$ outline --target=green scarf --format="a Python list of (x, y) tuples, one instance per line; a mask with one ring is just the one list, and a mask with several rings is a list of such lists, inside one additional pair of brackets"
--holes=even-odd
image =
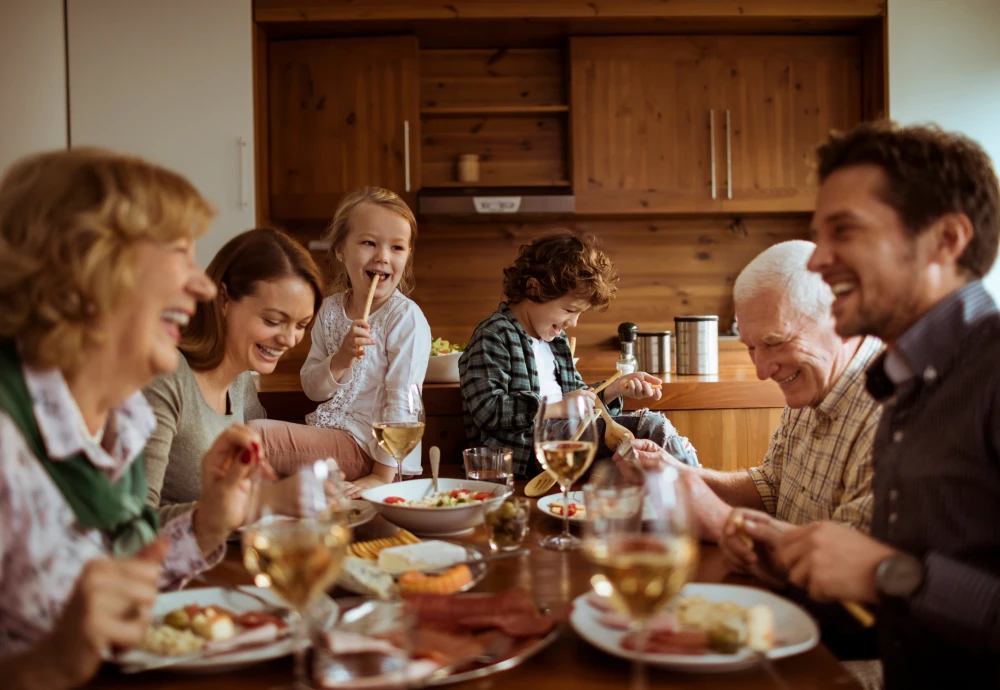
[(100, 530), (111, 542), (115, 556), (130, 556), (155, 539), (159, 524), (157, 512), (145, 503), (147, 487), (144, 466), (144, 456), (141, 452), (120, 479), (114, 485), (103, 472), (92, 464), (82, 452), (70, 458), (58, 461), (49, 458), (34, 413), (31, 398), (26, 386), (16, 345), (12, 340), (0, 341), (0, 406), (12, 419), (21, 432), (29, 448), (47, 472), (71, 507), (81, 527)]

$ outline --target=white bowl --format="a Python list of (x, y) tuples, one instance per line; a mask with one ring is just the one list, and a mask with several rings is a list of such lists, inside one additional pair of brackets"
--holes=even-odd
[(462, 352), (443, 355), (430, 355), (428, 365), (425, 377), (425, 382), (436, 383), (452, 383), (460, 381), (458, 363)]
[(384, 503), (385, 498), (397, 496), (407, 500), (416, 500), (433, 493), (431, 478), (423, 478), (374, 487), (361, 493), (362, 498), (371, 502), (385, 519), (418, 535), (435, 536), (455, 535), (469, 530), (484, 522), (484, 509), (491, 509), (501, 504), (507, 491), (507, 486), (483, 481), (441, 478), (438, 482), (439, 491), (443, 492), (461, 488), (476, 492), (492, 492), (496, 497), (485, 501), (456, 506), (438, 507), (418, 507)]

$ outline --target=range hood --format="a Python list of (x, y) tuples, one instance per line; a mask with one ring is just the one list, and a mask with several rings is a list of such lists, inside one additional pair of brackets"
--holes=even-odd
[(418, 213), (423, 216), (482, 216), (559, 215), (572, 214), (575, 209), (574, 195), (566, 188), (481, 188), (427, 189), (421, 190), (418, 200)]

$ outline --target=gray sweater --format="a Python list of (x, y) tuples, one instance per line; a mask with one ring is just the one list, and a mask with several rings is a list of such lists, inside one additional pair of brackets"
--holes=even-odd
[(143, 391), (157, 419), (157, 427), (144, 450), (148, 485), (147, 503), (158, 509), (161, 521), (165, 522), (193, 509), (193, 503), (201, 497), (200, 477), (202, 460), (216, 439), (229, 425), (267, 417), (258, 399), (256, 387), (249, 371), (242, 373), (229, 388), (227, 406), (229, 414), (221, 415), (211, 408), (205, 399), (186, 359), (180, 355), (179, 367), (173, 372), (154, 380)]

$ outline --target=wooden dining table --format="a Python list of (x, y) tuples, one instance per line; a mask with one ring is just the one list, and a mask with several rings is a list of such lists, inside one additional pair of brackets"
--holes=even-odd
[[(568, 624), (552, 644), (513, 669), (449, 687), (460, 689), (516, 688), (520, 690), (608, 690), (628, 687), (630, 663), (589, 646)], [(561, 530), (561, 520), (533, 508), (526, 544), (530, 553), (519, 558), (494, 562), (484, 580), (472, 591), (497, 592), (524, 586), (538, 602), (550, 605), (567, 604), (590, 589), (590, 569), (579, 552), (557, 552), (540, 548), (538, 540)], [(148, 690), (266, 690), (292, 681), (292, 665), (289, 657), (225, 673), (185, 674), (160, 670), (131, 675), (122, 675), (110, 664), (86, 687), (122, 690), (140, 688)], [(772, 663), (788, 687), (798, 690), (847, 690), (860, 687), (823, 644), (807, 652)], [(694, 688), (772, 690), (778, 685), (762, 668), (723, 673), (693, 674), (650, 668), (650, 689)], [(703, 543), (695, 582), (740, 584), (758, 586), (752, 578), (727, 575), (717, 546)], [(224, 560), (209, 573), (213, 578), (236, 584), (251, 584), (251, 578), (243, 566), (239, 549), (232, 545)], [(399, 528), (378, 517), (355, 530), (356, 541), (387, 536)], [(458, 540), (489, 548), (482, 526)], [(340, 590), (332, 591), (333, 597), (348, 594)], [(523, 495), (523, 482), (518, 483), (517, 492)]]

